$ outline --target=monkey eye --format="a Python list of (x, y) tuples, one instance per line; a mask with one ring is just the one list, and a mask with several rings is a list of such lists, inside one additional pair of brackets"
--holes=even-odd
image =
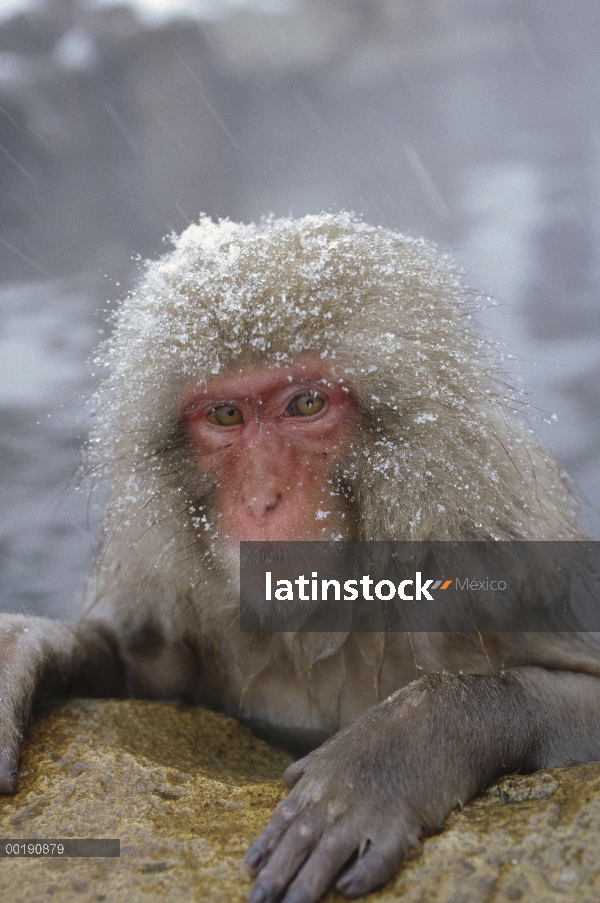
[(243, 422), (243, 416), (241, 411), (237, 408), (231, 405), (222, 405), (213, 409), (207, 416), (208, 421), (217, 425), (227, 426), (236, 425)]
[(287, 409), (287, 413), (293, 416), (308, 416), (316, 414), (321, 411), (324, 405), (324, 400), (316, 394), (310, 393), (295, 396)]

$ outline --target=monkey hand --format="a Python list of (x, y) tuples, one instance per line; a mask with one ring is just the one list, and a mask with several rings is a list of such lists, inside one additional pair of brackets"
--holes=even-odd
[(44, 641), (45, 619), (27, 618), (20, 615), (1, 615), (0, 620), (0, 794), (16, 793), (18, 782), (18, 764), (23, 731), (28, 721), (36, 688), (43, 670), (41, 649)]
[(0, 794), (15, 793), (18, 785), (18, 765), (23, 733), (28, 723), (34, 703), (42, 697), (58, 693), (75, 692), (79, 695), (124, 695), (124, 677), (110, 632), (102, 623), (84, 620), (72, 625), (43, 618), (4, 614), (0, 616)]
[(499, 726), (502, 720), (484, 713), (505, 708), (508, 694), (500, 679), (479, 676), (438, 673), (417, 680), (372, 709), (311, 754), (287, 768), (283, 779), (292, 792), (280, 803), (266, 828), (250, 847), (245, 858), (246, 868), (257, 879), (247, 899), (249, 903), (271, 903), (283, 897), (283, 903), (316, 903), (337, 877), (336, 888), (349, 898), (365, 894), (392, 878), (409, 848), (416, 845), (421, 834), (439, 831), (451, 809), (466, 802), (503, 770), (510, 770), (511, 751), (506, 750)]

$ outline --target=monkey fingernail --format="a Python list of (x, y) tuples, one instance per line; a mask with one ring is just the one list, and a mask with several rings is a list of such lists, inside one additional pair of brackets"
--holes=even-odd
[(16, 756), (12, 753), (4, 753), (0, 758), (0, 793), (5, 794), (10, 794), (15, 793), (18, 787), (18, 761)]
[(268, 897), (267, 891), (262, 887), (255, 885), (249, 893), (246, 898), (246, 903), (265, 903)]
[(257, 849), (249, 849), (244, 858), (244, 864), (246, 868), (251, 874), (257, 871), (263, 859), (263, 853)]
[(16, 792), (18, 788), (18, 772), (12, 772), (7, 775), (0, 775), (0, 794), (12, 794)]
[(352, 897), (365, 893), (357, 884), (353, 876), (344, 876), (337, 881), (335, 885), (336, 890), (346, 896)]

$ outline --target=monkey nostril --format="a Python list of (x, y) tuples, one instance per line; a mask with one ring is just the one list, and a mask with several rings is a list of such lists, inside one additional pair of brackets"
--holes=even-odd
[(248, 496), (243, 499), (245, 508), (255, 517), (259, 518), (272, 511), (277, 508), (282, 500), (282, 495), (279, 493), (270, 493), (256, 496)]

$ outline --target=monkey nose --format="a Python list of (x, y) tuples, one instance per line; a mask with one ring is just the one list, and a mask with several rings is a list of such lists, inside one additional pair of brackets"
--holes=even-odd
[(282, 500), (282, 494), (274, 490), (270, 491), (268, 490), (255, 493), (250, 492), (244, 495), (243, 501), (246, 509), (257, 519), (267, 515), (278, 507)]

